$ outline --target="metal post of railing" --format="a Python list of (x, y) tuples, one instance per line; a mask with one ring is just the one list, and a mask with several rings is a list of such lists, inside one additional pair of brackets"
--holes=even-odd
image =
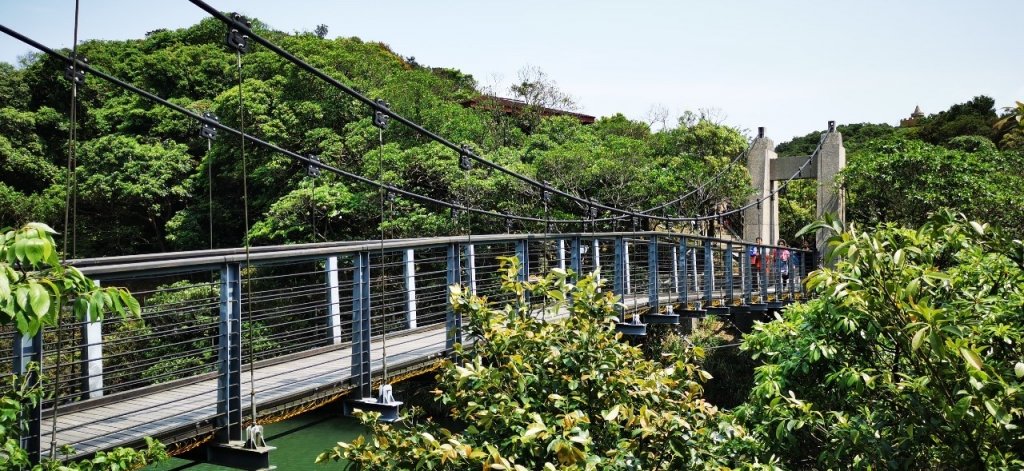
[(520, 266), (518, 274), (518, 281), (527, 281), (529, 276), (529, 259), (528, 242), (526, 239), (516, 240), (515, 253), (520, 262)]
[(714, 267), (712, 241), (709, 239), (704, 239), (704, 264), (705, 271), (704, 276), (703, 297), (706, 306), (712, 305), (713, 294), (715, 289), (714, 282)]
[(328, 328), (327, 332), (329, 344), (336, 345), (341, 343), (342, 337), (340, 294), (338, 271), (339, 271), (338, 257), (334, 256), (326, 258), (325, 274), (327, 289), (327, 300)]
[(649, 312), (657, 314), (659, 312), (658, 271), (658, 254), (659, 250), (658, 239), (656, 235), (651, 235), (648, 244), (648, 270)]
[(673, 245), (671, 255), (672, 258), (671, 263), (671, 277), (672, 287), (675, 293), (680, 293), (679, 261), (678, 254), (680, 249), (675, 245)]
[(620, 296), (620, 301), (617, 307), (620, 317), (620, 321), (625, 321), (623, 306), (625, 303), (625, 281), (624, 273), (627, 271), (625, 249), (625, 242), (623, 237), (619, 236), (615, 238), (614, 247), (613, 287), (613, 294)]
[(414, 249), (405, 249), (403, 256), (403, 264), (404, 268), (403, 272), (404, 284), (406, 292), (406, 319), (408, 328), (412, 329), (417, 327), (417, 302), (416, 289), (415, 258)]
[[(456, 314), (450, 301), (447, 302), (446, 319), (446, 349), (450, 350), (454, 348), (454, 344), (462, 344), (461, 315)], [(457, 285), (461, 285), (461, 260), (459, 246), (456, 242), (448, 244), (447, 261), (447, 286)], [(449, 293), (445, 289), (446, 299)]]
[[(36, 384), (39, 380), (39, 373), (29, 374), (29, 364), (34, 362), (41, 371), (42, 367), (42, 344), (43, 334), (41, 328), (35, 336), (21, 335), (15, 331), (13, 345), (13, 372), (18, 375), (29, 384)], [(20, 437), (20, 447), (27, 451), (31, 463), (38, 463), (41, 455), (41, 445), (42, 439), (41, 435), (42, 409), (40, 403), (34, 404), (24, 404), (21, 413), (21, 419), (29, 424), (27, 433)]]
[(687, 305), (689, 298), (689, 267), (687, 259), (688, 248), (687, 245), (687, 239), (684, 235), (680, 237), (678, 252), (679, 261), (678, 263), (681, 267), (680, 279), (681, 281), (679, 291), (679, 302), (682, 303), (682, 309), (688, 309)]
[(630, 262), (629, 241), (623, 238), (622, 248), (623, 266), (623, 270), (622, 272), (624, 280), (624, 286), (623, 297), (627, 294), (632, 294), (633, 290), (632, 289), (630, 267)]
[(767, 258), (768, 252), (766, 247), (758, 246), (759, 259), (760, 263), (760, 280), (761, 302), (766, 304), (768, 297), (768, 286), (769, 280), (768, 276), (769, 270), (769, 261)]
[(566, 248), (565, 239), (557, 239), (558, 264), (560, 269), (565, 270), (566, 268)]
[(734, 248), (732, 242), (726, 242), (725, 253), (723, 264), (724, 265), (723, 269), (725, 273), (725, 296), (726, 302), (723, 304), (729, 306), (733, 305), (734, 295), (734, 284), (733, 261)]
[(477, 290), (477, 281), (475, 251), (475, 245), (471, 243), (465, 245), (466, 273), (468, 278), (467, 282), (470, 293), (476, 294)]
[[(102, 397), (104, 393), (104, 372), (102, 326), (101, 321), (93, 318), (93, 313), (91, 309), (81, 329), (82, 343), (81, 353), (84, 372), (82, 379), (83, 397), (87, 399)], [(96, 286), (100, 285), (99, 280), (93, 280)]]
[(242, 440), (241, 372), (242, 368), (241, 335), (242, 321), (242, 296), (241, 265), (237, 263), (229, 263), (221, 267), (221, 287), (220, 294), (218, 355), (217, 424), (216, 440), (220, 443)]
[[(594, 269), (597, 273), (597, 280), (600, 286), (601, 276), (600, 249), (600, 243), (598, 238), (594, 238), (592, 242), (592, 257)], [(600, 292), (602, 288), (598, 287), (598, 292)]]
[(360, 398), (372, 398), (371, 357), (371, 304), (370, 285), (371, 281), (370, 266), (370, 252), (359, 252), (354, 255), (353, 278), (352, 314), (352, 376), (356, 379)]
[(744, 245), (742, 246), (741, 261), (741, 265), (743, 300), (744, 305), (752, 302), (753, 279), (754, 274), (752, 269), (749, 250), (748, 246)]
[(581, 241), (579, 237), (572, 237), (570, 245), (570, 268), (576, 275), (574, 276), (579, 277), (582, 270), (581, 256), (580, 252), (581, 248)]

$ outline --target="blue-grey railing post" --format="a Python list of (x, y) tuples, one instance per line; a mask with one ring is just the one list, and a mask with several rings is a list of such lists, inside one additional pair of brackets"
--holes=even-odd
[(406, 249), (403, 254), (403, 275), (406, 294), (406, 320), (408, 329), (412, 329), (417, 327), (417, 304), (415, 266), (415, 258), (414, 249)]
[(219, 367), (217, 397), (217, 442), (222, 443), (242, 440), (241, 372), (242, 368), (241, 342), (242, 338), (242, 296), (241, 265), (236, 263), (224, 264), (221, 270), (221, 283), (219, 321), (218, 361)]
[(681, 267), (681, 281), (679, 291), (679, 302), (683, 303), (682, 309), (688, 309), (687, 305), (689, 298), (689, 267), (687, 258), (688, 248), (687, 238), (684, 236), (680, 237), (678, 252), (679, 262), (678, 262)]
[(704, 244), (704, 261), (705, 267), (703, 292), (706, 305), (711, 305), (714, 291), (715, 290), (714, 281), (714, 271), (713, 254), (712, 241), (709, 239), (705, 239)]
[(530, 267), (529, 266), (529, 261), (528, 240), (524, 239), (516, 241), (515, 251), (516, 255), (520, 262), (520, 266), (518, 274), (518, 281), (527, 281), (528, 279)]
[(600, 256), (600, 243), (599, 239), (595, 238), (592, 241), (592, 257), (594, 269), (597, 272), (598, 292), (601, 292), (600, 283), (602, 277), (600, 267), (601, 269)]
[(617, 309), (620, 315), (620, 320), (624, 320), (624, 311), (623, 306), (625, 303), (625, 273), (627, 269), (625, 257), (625, 242), (623, 237), (619, 236), (615, 238), (614, 247), (613, 287), (613, 293), (621, 298)]
[(471, 243), (465, 244), (466, 271), (468, 288), (471, 294), (476, 294), (477, 288), (477, 281), (475, 251), (475, 245)]
[[(81, 333), (82, 337), (82, 346), (81, 351), (84, 369), (82, 380), (83, 397), (87, 399), (102, 397), (104, 393), (104, 372), (102, 326), (100, 321), (93, 318), (91, 309), (88, 317), (82, 325)], [(94, 280), (96, 287), (100, 285), (99, 280)]]
[(329, 344), (334, 345), (340, 344), (342, 335), (340, 297), (339, 278), (338, 273), (339, 269), (338, 258), (334, 256), (326, 258), (325, 272), (327, 295), (327, 312), (328, 316), (327, 321), (328, 327), (327, 332)]
[[(21, 377), (29, 384), (36, 384), (39, 380), (39, 373), (29, 374), (29, 364), (34, 362), (42, 370), (42, 342), (43, 338), (42, 329), (38, 332), (35, 336), (20, 335), (15, 331), (13, 345), (13, 372)], [(27, 451), (31, 463), (38, 463), (41, 455), (41, 438), (42, 407), (38, 404), (24, 404), (21, 413), (21, 419), (28, 423), (27, 433), (20, 438), (20, 446)]]
[(352, 314), (352, 374), (358, 385), (359, 397), (364, 398), (372, 397), (371, 359), (371, 309), (370, 282), (371, 278), (370, 269), (370, 252), (359, 252), (354, 255), (353, 278)]
[(757, 251), (758, 249), (760, 264), (760, 281), (759, 286), (761, 293), (761, 302), (766, 304), (768, 295), (768, 286), (769, 280), (768, 276), (769, 270), (769, 261), (767, 258), (768, 253), (767, 248), (758, 245)]
[(659, 313), (659, 300), (658, 283), (659, 279), (658, 272), (658, 258), (659, 248), (657, 236), (651, 235), (648, 244), (648, 270), (649, 312), (654, 313)]
[(726, 242), (725, 254), (723, 264), (723, 269), (725, 273), (725, 297), (726, 301), (723, 305), (731, 305), (734, 298), (734, 285), (733, 262), (733, 256), (734, 250), (732, 242)]
[(632, 294), (631, 273), (630, 267), (631, 269), (629, 246), (629, 241), (623, 238), (622, 250), (623, 262), (624, 288), (624, 294)]
[(748, 304), (752, 302), (753, 280), (754, 273), (752, 269), (749, 250), (751, 248), (743, 244), (741, 256), (741, 273), (743, 297), (743, 303)]
[[(462, 322), (461, 315), (456, 314), (450, 301), (447, 303), (446, 318), (446, 349), (451, 350), (455, 344), (461, 344), (463, 340), (462, 337)], [(461, 285), (461, 259), (460, 255), (459, 244), (455, 243), (448, 244), (447, 261), (447, 268), (446, 272), (447, 280), (447, 286), (456, 285)], [(446, 288), (445, 293), (447, 299), (449, 293)]]
[(570, 268), (576, 275), (574, 276), (579, 277), (582, 270), (581, 255), (580, 253), (581, 249), (581, 241), (578, 236), (571, 239), (570, 248)]

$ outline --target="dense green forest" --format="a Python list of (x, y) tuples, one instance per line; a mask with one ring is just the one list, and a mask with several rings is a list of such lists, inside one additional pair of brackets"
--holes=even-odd
[[(0, 63), (0, 226), (15, 226), (28, 221), (43, 221), (63, 232), (66, 207), (70, 207), (72, 250), (77, 257), (238, 246), (244, 238), (241, 140), (223, 135), (208, 149), (195, 121), (90, 76), (81, 92), (75, 171), (69, 179), (68, 141), (70, 88), (58, 63), (50, 57), (28, 54), (17, 66)], [(480, 105), (484, 89), (470, 76), (451, 68), (427, 67), (393, 52), (387, 45), (353, 38), (324, 39), (325, 32), (288, 34), (272, 31), (258, 22), (256, 28), (285, 48), (370, 97), (387, 99), (392, 109), (455, 142), (467, 144), (484, 157), (583, 197), (626, 208), (642, 209), (667, 201), (706, 181), (747, 147), (743, 131), (688, 112), (673, 125), (653, 133), (648, 124), (615, 114), (585, 126), (571, 116), (542, 116), (543, 107), (573, 105), (551, 80), (538, 70), (508, 90), (486, 91), (522, 100), (528, 105), (513, 112)], [(1020, 106), (1001, 116), (992, 99), (983, 96), (922, 119), (911, 128), (868, 123), (839, 126), (850, 154), (843, 182), (849, 193), (849, 218), (871, 224), (882, 221), (917, 223), (939, 207), (955, 207), (971, 215), (992, 214), (991, 220), (1015, 230), (1022, 226), (1022, 199)], [(297, 153), (317, 155), (330, 165), (433, 197), (494, 211), (543, 216), (539, 192), (503, 174), (479, 168), (462, 172), (456, 154), (395, 123), (380, 136), (371, 123), (370, 109), (257, 45), (241, 59), (246, 131)], [(143, 40), (87, 41), (79, 47), (91, 65), (197, 112), (213, 112), (227, 125), (239, 127), (238, 72), (234, 55), (223, 45), (224, 26), (211, 18), (187, 29), (152, 31)], [(301, 164), (249, 144), (250, 236), (259, 244), (379, 237), (382, 228), (378, 191), (328, 173), (311, 179)], [(464, 215), (454, 221), (447, 211), (401, 198), (388, 205), (383, 228), (387, 237), (448, 234), (506, 226), (492, 218)], [(668, 214), (711, 214), (716, 206), (737, 207), (750, 191), (745, 170), (738, 164), (714, 185), (666, 209)], [(813, 183), (796, 181), (782, 197), (782, 236), (792, 235), (813, 216)], [(820, 135), (816, 132), (778, 145), (780, 155), (809, 154)], [(583, 216), (587, 209), (557, 197), (549, 209), (551, 216)], [(726, 225), (734, 230), (743, 222), (736, 216)], [(517, 224), (511, 230), (544, 230)]]
[[(424, 67), (391, 51), (387, 45), (351, 38), (325, 39), (315, 34), (283, 34), (256, 25), (274, 41), (370, 97), (387, 99), (392, 109), (455, 142), (466, 143), (484, 157), (575, 194), (616, 206), (639, 209), (668, 200), (710, 177), (746, 148), (746, 139), (739, 130), (688, 113), (676, 126), (653, 134), (647, 125), (616, 114), (586, 126), (570, 116), (541, 117), (544, 99), (560, 92), (541, 72), (504, 93), (529, 105), (507, 114), (489, 106), (466, 106), (483, 93), (473, 78), (453, 69)], [(213, 213), (213, 247), (239, 246), (243, 239), (242, 164), (240, 139), (222, 135), (209, 150), (196, 122), (89, 76), (81, 94), (70, 235), (77, 257), (205, 248), (212, 244), (207, 218)], [(282, 60), (270, 51), (256, 47), (242, 58), (245, 129), (249, 133), (301, 154), (314, 154), (330, 165), (442, 200), (496, 211), (541, 216), (544, 210), (538, 192), (505, 175), (480, 168), (461, 172), (456, 154), (394, 123), (379, 137), (370, 109)], [(67, 196), (69, 83), (60, 78), (64, 69), (49, 57), (29, 56), (18, 66), (0, 65), (0, 225), (12, 226), (34, 219), (62, 229)], [(249, 144), (247, 150), (252, 240), (259, 244), (379, 237), (381, 220), (378, 190), (325, 173), (314, 180), (302, 165)], [(84, 42), (79, 49), (93, 66), (195, 111), (212, 111), (227, 125), (239, 127), (237, 58), (223, 45), (224, 27), (212, 18), (187, 29), (151, 32), (142, 40)], [(504, 222), (464, 216), (453, 222), (447, 211), (400, 198), (389, 205), (384, 229), (388, 237), (447, 234), (504, 227)], [(743, 202), (749, 189), (744, 169), (735, 165), (717, 185), (666, 210), (683, 213), (708, 212), (718, 201)], [(549, 209), (551, 216), (586, 214), (586, 209), (557, 198)], [(516, 225), (513, 230), (544, 230)]]

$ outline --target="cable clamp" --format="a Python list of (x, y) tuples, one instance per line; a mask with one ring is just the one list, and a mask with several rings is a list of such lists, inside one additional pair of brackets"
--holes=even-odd
[(316, 155), (308, 155), (310, 162), (307, 166), (307, 176), (313, 178), (319, 177), (321, 172), (321, 167), (313, 163), (320, 163), (321, 161), (320, 157)]
[(206, 121), (201, 122), (201, 125), (199, 133), (201, 138), (207, 139), (211, 141), (216, 140), (218, 129), (208, 121), (211, 121), (219, 123), (219, 120), (217, 116), (210, 112), (204, 112), (203, 117)]
[(68, 80), (79, 86), (85, 86), (85, 72), (82, 66), (86, 65), (89, 61), (83, 57), (77, 60), (73, 58), (74, 64), (68, 65), (65, 70), (64, 77)]
[(552, 194), (549, 189), (550, 183), (546, 181), (542, 181), (541, 197), (542, 201), (547, 204), (551, 203), (552, 199)]
[(472, 152), (468, 144), (463, 144), (461, 148), (459, 159), (459, 166), (462, 171), (467, 171), (471, 170), (473, 165), (470, 156)]
[[(243, 54), (249, 52), (249, 37), (238, 29), (238, 27), (230, 27), (226, 37), (226, 42), (228, 46)], [(251, 27), (251, 22), (243, 16), (237, 13), (232, 13), (231, 18), (236, 25), (243, 25), (247, 29)]]
[(386, 112), (389, 108), (390, 104), (382, 99), (377, 99), (375, 102), (377, 108), (375, 111), (373, 121), (373, 125), (383, 130), (387, 128), (390, 118), (389, 114)]

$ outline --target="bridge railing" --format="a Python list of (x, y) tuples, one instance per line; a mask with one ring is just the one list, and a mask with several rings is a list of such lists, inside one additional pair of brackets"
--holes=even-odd
[[(678, 311), (699, 312), (709, 307), (788, 301), (802, 296), (800, 281), (807, 271), (795, 259), (807, 260), (810, 254), (788, 249), (795, 255), (782, 262), (771, 247), (671, 233), (635, 233), (488, 235), (253, 248), (248, 257), (239, 249), (80, 260), (71, 262), (102, 285), (127, 287), (142, 303), (142, 320), (109, 318), (94, 322), (78, 322), (65, 312), (59, 328), (47, 328), (40, 339), (15, 339), (13, 331), (3, 332), (2, 372), (18, 371), (17, 360), (41, 348), (45, 387), (57, 393), (44, 406), (49, 417), (57, 404), (62, 414), (129, 401), (156, 389), (176, 387), (196, 387), (194, 395), (160, 407), (175, 407), (179, 413), (214, 422), (223, 440), (240, 438), (249, 362), (268, 367), (255, 379), (257, 397), (286, 397), (303, 376), (330, 375), (339, 383), (347, 381), (369, 397), (373, 380), (383, 363), (383, 355), (408, 360), (445, 354), (461, 337), (461, 326), (448, 305), (448, 284), (460, 283), (497, 304), (511, 301), (510, 295), (501, 293), (498, 257), (519, 256), (522, 280), (558, 267), (585, 273), (597, 271), (610, 289), (622, 296), (627, 312), (663, 311), (671, 303)], [(297, 370), (272, 372), (274, 364), (328, 352), (333, 354)], [(72, 436), (91, 421), (58, 424), (58, 438)], [(752, 247), (766, 263), (754, 271), (749, 255)], [(790, 283), (784, 283), (782, 272), (788, 270)], [(27, 342), (32, 348), (14, 348)]]

